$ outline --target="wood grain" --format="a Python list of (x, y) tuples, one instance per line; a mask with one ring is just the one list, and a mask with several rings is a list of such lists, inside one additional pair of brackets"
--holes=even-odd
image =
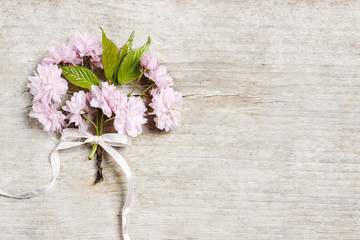
[[(0, 10), (0, 155), (0, 188), (16, 193), (50, 181), (49, 155), (59, 141), (58, 137), (42, 133), (40, 124), (28, 117), (31, 96), (24, 90), (27, 83), (27, 76), (32, 74), (50, 46), (58, 45), (69, 38), (76, 29), (100, 34), (99, 26), (103, 27), (109, 38), (120, 44), (124, 42), (132, 30), (136, 30), (135, 45), (141, 46), (149, 34), (152, 38), (151, 53), (165, 63), (174, 78), (176, 89), (184, 93), (183, 123), (180, 129), (167, 134), (156, 130), (148, 124), (143, 135), (135, 139), (132, 147), (119, 150), (127, 160), (135, 176), (135, 194), (130, 216), (129, 230), (132, 239), (204, 239), (208, 240), (335, 239), (358, 240), (360, 235), (360, 83), (360, 3), (356, 1), (237, 1), (233, 0), (213, 1), (200, 0), (196, 1), (128, 1), (94, 0), (70, 1), (2, 0)], [(104, 168), (105, 182), (94, 187), (95, 165), (86, 159), (90, 151), (90, 146), (62, 152), (61, 176), (54, 189), (42, 196), (24, 201), (0, 198), (0, 239), (119, 239), (121, 235), (120, 214), (126, 191), (126, 180), (120, 169), (107, 155)]]

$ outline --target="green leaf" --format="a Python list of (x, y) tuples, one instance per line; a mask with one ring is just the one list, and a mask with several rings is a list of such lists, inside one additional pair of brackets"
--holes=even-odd
[(133, 31), (130, 36), (128, 40), (124, 45), (119, 52), (119, 58), (117, 62), (116, 68), (114, 76), (114, 79), (117, 79), (118, 71), (120, 65), (125, 56), (132, 50), (132, 45), (134, 37), (134, 31)]
[(99, 85), (99, 81), (97, 77), (89, 70), (86, 68), (79, 66), (72, 66), (68, 67), (63, 67), (62, 70), (63, 75), (65, 76), (68, 81), (77, 86), (84, 88), (91, 89), (92, 84), (93, 85)]
[(118, 71), (117, 79), (119, 84), (126, 84), (134, 80), (139, 77), (140, 73), (140, 63), (141, 59), (148, 51), (149, 46), (151, 42), (151, 40), (149, 36), (147, 43), (143, 46), (137, 49), (133, 50), (128, 54), (127, 54), (122, 62)]
[(121, 64), (121, 62), (124, 58), (132, 49), (132, 45), (134, 37), (134, 31), (133, 31), (130, 36), (128, 40), (121, 49), (120, 52), (119, 57), (119, 61)]
[(117, 47), (111, 40), (106, 37), (106, 35), (101, 27), (100, 28), (102, 32), (102, 41), (103, 49), (102, 62), (104, 67), (105, 75), (107, 79), (112, 79), (113, 76), (116, 69), (118, 58), (118, 51)]

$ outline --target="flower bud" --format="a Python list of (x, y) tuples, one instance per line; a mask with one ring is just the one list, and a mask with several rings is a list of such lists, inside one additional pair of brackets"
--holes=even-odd
[(159, 64), (159, 63), (158, 59), (147, 54), (146, 54), (142, 57), (141, 61), (141, 65), (142, 67), (147, 69), (148, 70), (152, 70), (156, 68)]

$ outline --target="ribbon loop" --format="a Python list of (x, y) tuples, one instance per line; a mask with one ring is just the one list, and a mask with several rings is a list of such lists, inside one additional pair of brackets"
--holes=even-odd
[[(59, 175), (60, 171), (60, 165), (59, 150), (63, 150), (82, 145), (86, 143), (94, 143), (99, 145), (114, 158), (114, 159), (121, 167), (125, 173), (128, 181), (128, 185), (127, 196), (122, 211), (122, 227), (124, 240), (130, 240), (127, 230), (127, 218), (130, 208), (133, 191), (133, 182), (131, 170), (125, 160), (118, 151), (117, 151), (112, 147), (125, 147), (131, 145), (131, 137), (125, 135), (121, 135), (113, 133), (110, 133), (99, 136), (95, 136), (87, 132), (72, 128), (64, 129), (61, 138), (63, 140), (55, 149), (51, 154), (50, 160), (52, 171), (52, 180), (48, 183), (40, 187), (29, 190), (19, 194), (10, 194), (0, 189), (0, 195), (11, 198), (22, 199), (31, 198), (43, 194), (54, 186), (56, 179)], [(86, 141), (72, 142), (77, 139), (85, 139)]]

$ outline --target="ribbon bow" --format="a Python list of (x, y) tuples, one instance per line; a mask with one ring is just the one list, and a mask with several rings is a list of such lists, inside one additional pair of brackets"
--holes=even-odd
[[(94, 143), (99, 145), (114, 158), (114, 159), (121, 167), (125, 173), (128, 181), (128, 185), (127, 196), (122, 211), (122, 228), (124, 240), (130, 240), (127, 230), (127, 217), (129, 213), (133, 191), (133, 177), (130, 168), (122, 156), (112, 147), (125, 147), (131, 145), (131, 137), (114, 133), (110, 133), (99, 136), (95, 136), (87, 132), (72, 128), (68, 128), (63, 130), (61, 138), (63, 141), (55, 149), (51, 154), (50, 160), (52, 171), (52, 180), (48, 183), (40, 187), (23, 192), (19, 194), (10, 194), (0, 189), (0, 195), (12, 198), (21, 199), (31, 198), (43, 194), (54, 186), (56, 179), (59, 175), (60, 169), (60, 160), (58, 151), (82, 145), (88, 143)], [(87, 139), (82, 142), (72, 142), (77, 139)]]

